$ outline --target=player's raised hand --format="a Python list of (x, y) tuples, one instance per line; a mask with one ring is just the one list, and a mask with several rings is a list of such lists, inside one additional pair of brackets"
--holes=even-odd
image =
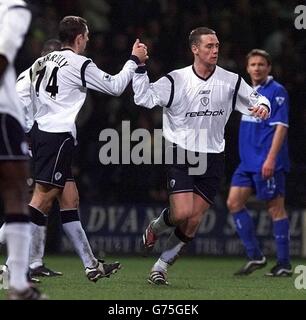
[(249, 109), (254, 117), (262, 119), (262, 120), (266, 120), (269, 116), (269, 109), (266, 105), (260, 104), (262, 105), (252, 107), (250, 108)]
[(137, 56), (140, 61), (141, 65), (142, 63), (143, 65), (148, 58), (147, 52), (147, 48), (145, 44), (141, 43), (139, 39), (136, 39), (135, 43), (134, 43), (132, 51), (132, 55), (133, 55)]

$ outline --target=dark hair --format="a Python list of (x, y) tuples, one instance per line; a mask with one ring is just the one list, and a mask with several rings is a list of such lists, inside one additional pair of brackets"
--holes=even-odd
[(247, 54), (246, 59), (246, 64), (248, 64), (249, 59), (252, 57), (256, 56), (260, 56), (266, 59), (267, 63), (269, 66), (272, 65), (272, 62), (270, 54), (264, 50), (260, 49), (253, 49)]
[(59, 25), (59, 37), (60, 41), (64, 44), (73, 44), (76, 37), (80, 34), (84, 35), (87, 29), (87, 21), (84, 19), (80, 17), (76, 16), (65, 16), (61, 21)]
[(200, 38), (202, 35), (215, 34), (217, 33), (213, 30), (206, 27), (198, 27), (190, 32), (189, 39), (189, 44), (191, 48), (193, 46), (191, 45), (196, 45), (200, 42)]
[(43, 48), (41, 52), (41, 56), (47, 55), (49, 53), (53, 51), (56, 51), (61, 49), (61, 42), (57, 39), (48, 39), (44, 44)]

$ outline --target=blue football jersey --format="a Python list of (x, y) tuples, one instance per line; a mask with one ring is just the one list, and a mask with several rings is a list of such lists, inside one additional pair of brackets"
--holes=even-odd
[[(265, 120), (258, 119), (247, 115), (243, 115), (241, 120), (239, 136), (239, 151), (241, 163), (241, 168), (246, 171), (255, 172), (261, 171), (262, 166), (266, 158), (272, 144), (273, 136), (277, 125), (280, 124), (288, 127), (289, 125), (288, 117), (289, 109), (289, 101), (288, 94), (285, 88), (271, 77), (268, 77), (268, 80), (262, 85), (256, 88), (259, 93), (267, 98), (271, 104), (271, 115), (269, 119)], [(275, 170), (281, 170), (289, 171), (289, 162), (287, 138), (286, 137), (277, 157)]]

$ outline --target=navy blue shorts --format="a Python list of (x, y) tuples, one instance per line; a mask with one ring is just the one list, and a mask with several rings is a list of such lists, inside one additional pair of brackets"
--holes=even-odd
[(231, 182), (231, 186), (242, 187), (249, 187), (256, 191), (256, 197), (261, 200), (271, 200), (275, 198), (280, 195), (283, 196), (285, 195), (285, 184), (286, 174), (283, 170), (275, 171), (273, 177), (267, 179), (263, 179), (261, 173), (247, 172), (242, 170), (240, 166), (239, 166), (234, 173)]
[(39, 129), (36, 121), (30, 133), (32, 145), (32, 160), (34, 179), (36, 183), (47, 184), (63, 188), (65, 185), (66, 181), (74, 181), (72, 173), (72, 164), (74, 149), (74, 140), (71, 134), (67, 132), (59, 133), (52, 133), (43, 131)]
[(213, 153), (207, 154), (207, 167), (205, 173), (198, 175), (194, 175), (190, 174), (189, 169), (193, 166), (187, 163), (185, 164), (167, 164), (167, 188), (169, 194), (192, 192), (197, 194), (210, 204), (214, 204), (214, 199), (219, 189), (220, 184), (221, 180), (224, 175), (224, 162), (225, 157), (224, 153), (213, 154)]
[(28, 144), (26, 140), (25, 134), (23, 129), (19, 122), (12, 116), (4, 113), (0, 113), (0, 161), (25, 161), (29, 159), (28, 152)]

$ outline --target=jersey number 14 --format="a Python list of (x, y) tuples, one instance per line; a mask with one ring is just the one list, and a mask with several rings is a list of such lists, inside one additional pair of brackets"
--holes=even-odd
[[(56, 94), (58, 94), (57, 75), (57, 74), (59, 67), (54, 67), (50, 76), (46, 87), (45, 90), (51, 94), (51, 98), (54, 99), (56, 99)], [(42, 80), (44, 77), (46, 70), (46, 65), (45, 67), (35, 73), (38, 75), (37, 83), (36, 81), (35, 89), (37, 97), (39, 96), (39, 90)]]

